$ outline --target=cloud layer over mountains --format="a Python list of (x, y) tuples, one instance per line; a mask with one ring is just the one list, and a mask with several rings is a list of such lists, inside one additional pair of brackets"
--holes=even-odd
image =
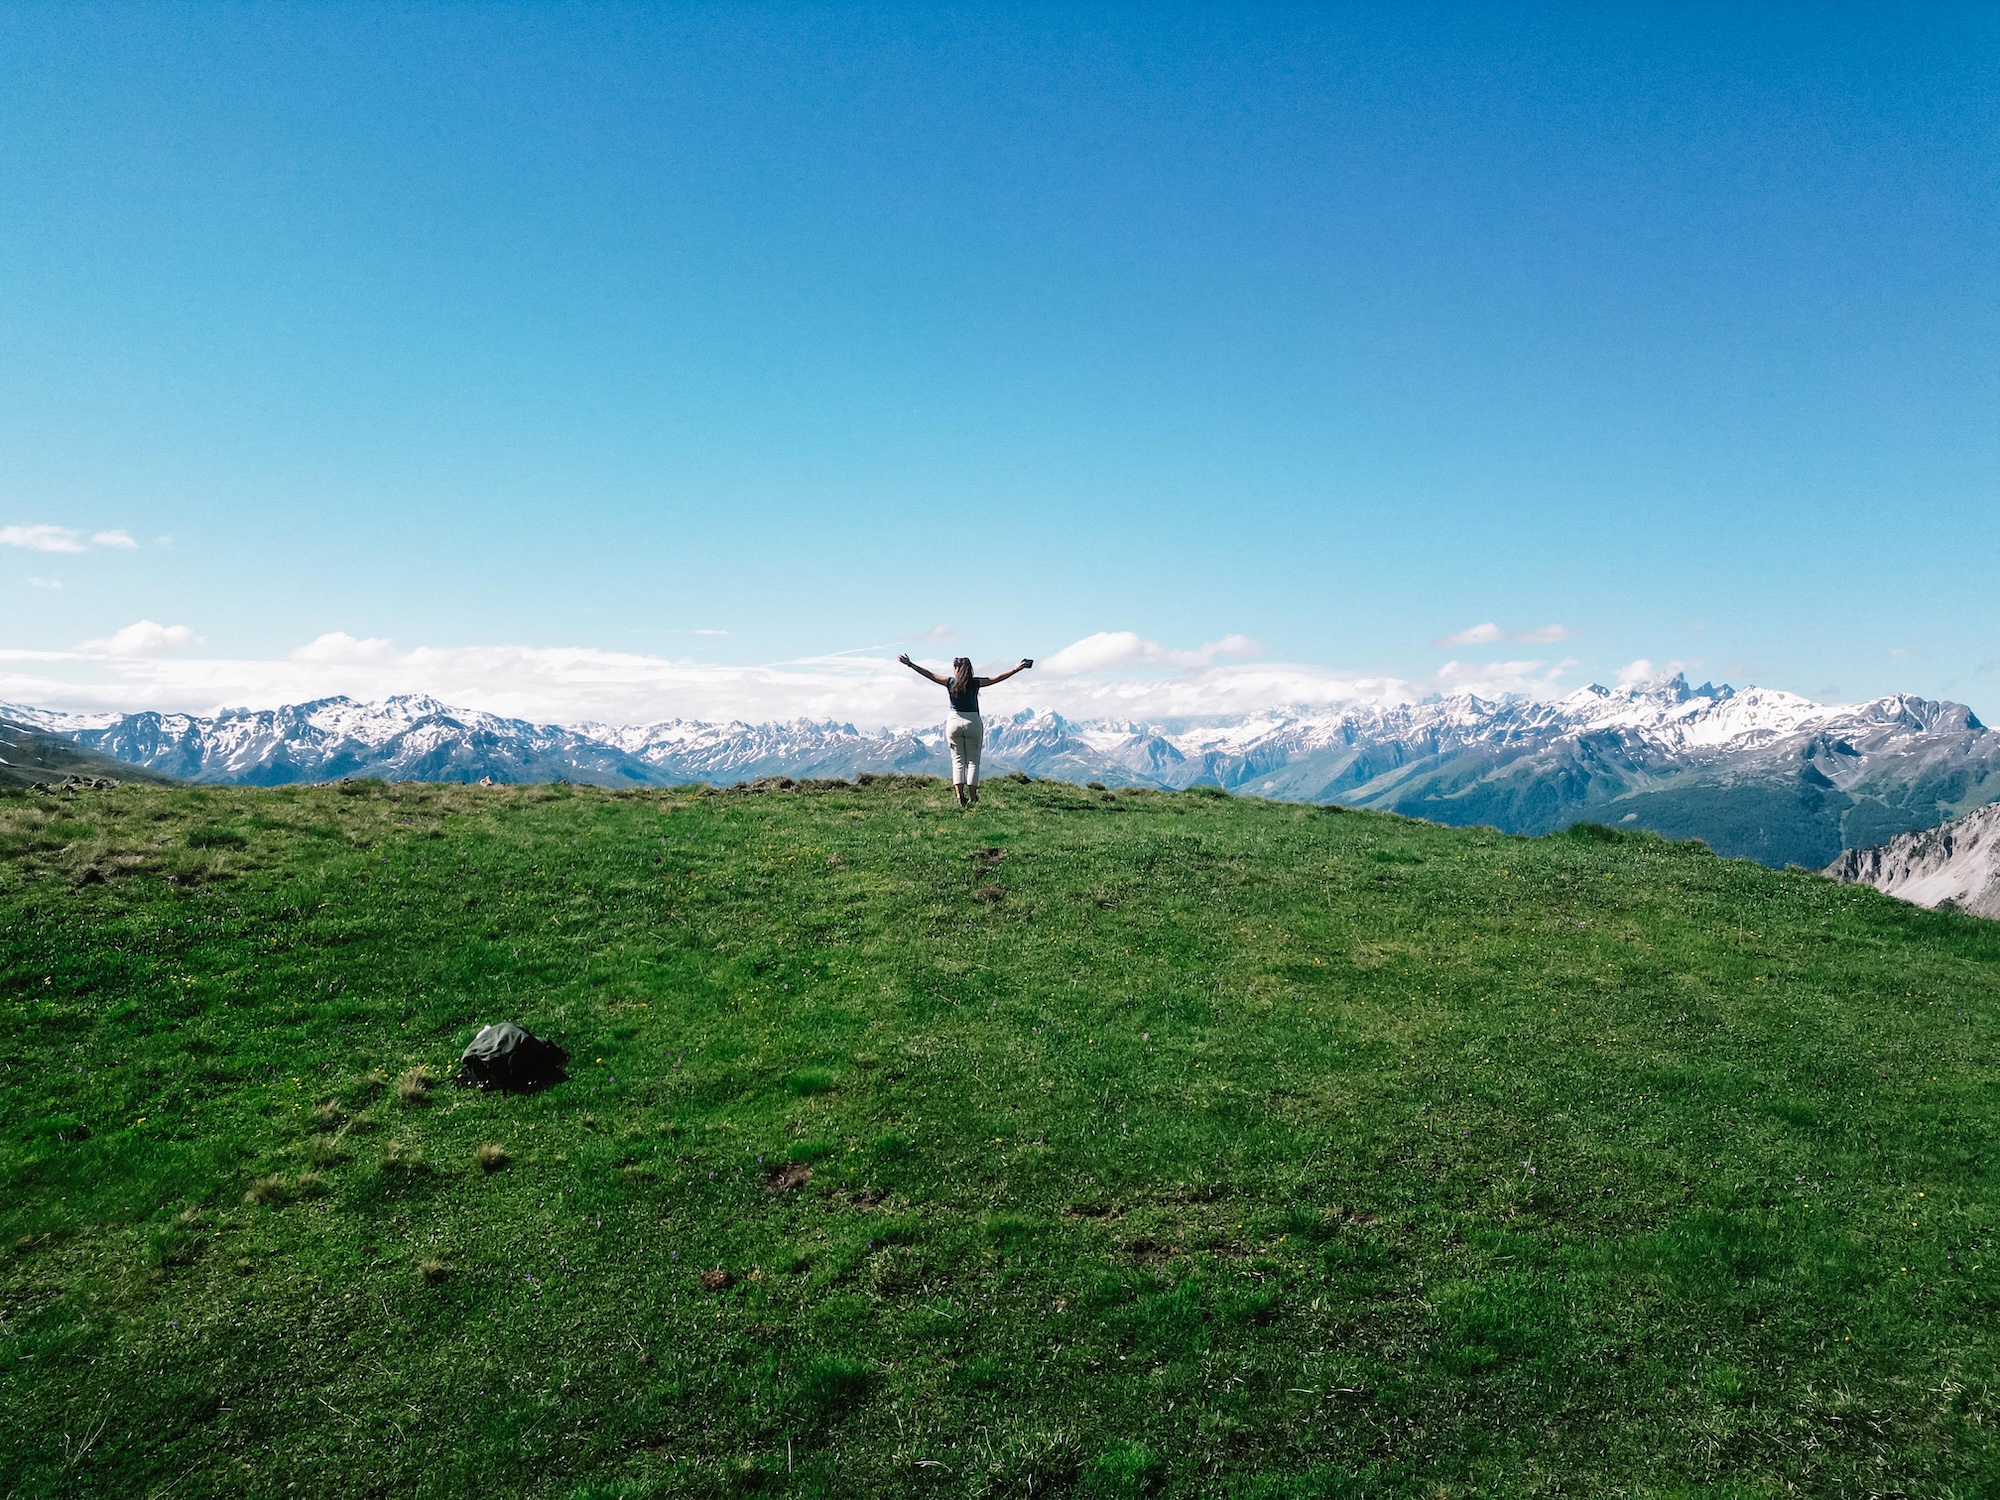
[[(641, 722), (667, 718), (746, 720), (834, 719), (873, 727), (923, 725), (941, 713), (938, 691), (894, 662), (895, 646), (754, 665), (726, 665), (585, 647), (464, 646), (403, 648), (390, 639), (329, 632), (275, 660), (202, 656), (188, 649), (200, 644), (187, 625), (142, 620), (68, 651), (0, 650), (0, 700), (79, 712), (148, 710), (207, 713), (231, 706), (270, 707), (341, 695), (366, 702), (411, 693), (503, 715), (551, 722)], [(1282, 705), (1301, 707), (1412, 702), (1438, 692), (1548, 695), (1575, 662), (1520, 659), (1485, 664), (1448, 661), (1430, 681), (1261, 660), (1259, 643), (1237, 634), (1182, 650), (1120, 630), (1086, 636), (1040, 660), (1033, 674), (995, 691), (989, 707), (1004, 710), (1030, 702), (1074, 718), (1125, 717), (1167, 719), (1244, 714)], [(942, 666), (953, 650), (949, 644), (917, 644), (913, 654)], [(1520, 632), (1512, 639), (1543, 638), (1546, 632)]]

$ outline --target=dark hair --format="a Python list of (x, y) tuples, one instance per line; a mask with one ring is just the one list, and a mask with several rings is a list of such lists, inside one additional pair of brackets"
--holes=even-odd
[(962, 696), (972, 690), (975, 679), (973, 664), (970, 658), (959, 657), (954, 659), (952, 680), (949, 688), (953, 694)]

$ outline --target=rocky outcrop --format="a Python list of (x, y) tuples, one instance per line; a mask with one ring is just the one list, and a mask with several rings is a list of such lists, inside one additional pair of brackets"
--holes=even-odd
[(1948, 907), (1984, 917), (2000, 918), (2000, 804), (1993, 804), (1940, 827), (1905, 834), (1875, 847), (1846, 851), (1825, 872), (1843, 883), (1866, 883), (1898, 898), (1931, 908)]

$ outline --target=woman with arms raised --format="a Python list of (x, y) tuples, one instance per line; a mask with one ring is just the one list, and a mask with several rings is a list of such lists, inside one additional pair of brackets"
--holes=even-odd
[(976, 676), (970, 658), (955, 658), (951, 677), (943, 677), (912, 661), (908, 655), (900, 655), (899, 662), (947, 690), (952, 711), (946, 723), (946, 736), (950, 751), (954, 786), (960, 806), (976, 805), (979, 765), (983, 739), (983, 725), (979, 708), (978, 690), (1003, 681), (1034, 664), (1026, 657), (1015, 667), (991, 677)]

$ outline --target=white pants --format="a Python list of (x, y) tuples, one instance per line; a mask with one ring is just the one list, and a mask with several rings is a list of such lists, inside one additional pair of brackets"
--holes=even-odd
[(980, 714), (953, 712), (946, 721), (945, 729), (952, 762), (952, 778), (954, 785), (976, 786), (983, 743), (983, 724)]

